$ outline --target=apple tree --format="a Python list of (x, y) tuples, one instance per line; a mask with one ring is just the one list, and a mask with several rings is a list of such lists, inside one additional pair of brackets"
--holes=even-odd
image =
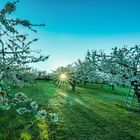
[(17, 73), (22, 72), (27, 68), (27, 64), (31, 63), (35, 63), (41, 61), (45, 61), (48, 57), (49, 56), (38, 55), (36, 54), (35, 56), (35, 53), (31, 48), (32, 43), (36, 42), (39, 39), (34, 39), (30, 40), (31, 36), (30, 38), (29, 34), (24, 34), (19, 31), (19, 27), (24, 27), (34, 32), (36, 32), (36, 30), (32, 27), (39, 26), (44, 26), (44, 24), (33, 24), (31, 23), (27, 20), (16, 18), (11, 18), (11, 14), (16, 10), (16, 5), (18, 2), (18, 0), (13, 2), (8, 2), (3, 9), (0, 10), (0, 89), (1, 91), (5, 90), (6, 87), (7, 89), (7, 85), (9, 85), (13, 83), (17, 83), (18, 84), (20, 80), (18, 78)]

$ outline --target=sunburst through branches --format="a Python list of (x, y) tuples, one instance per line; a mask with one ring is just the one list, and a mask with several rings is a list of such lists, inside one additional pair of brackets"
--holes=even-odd
[(59, 85), (64, 85), (69, 83), (71, 78), (70, 79), (70, 75), (68, 71), (63, 69), (60, 70), (55, 73), (55, 80), (56, 78), (55, 83)]

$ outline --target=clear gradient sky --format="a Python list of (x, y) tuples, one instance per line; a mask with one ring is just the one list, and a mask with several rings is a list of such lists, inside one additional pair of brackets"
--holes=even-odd
[[(14, 14), (15, 17), (19, 17), (27, 19), (34, 23), (46, 23), (48, 26), (38, 29), (38, 34), (32, 34), (33, 37), (38, 37), (41, 39), (35, 45), (35, 49), (42, 49), (44, 54), (49, 54), (50, 58), (45, 63), (41, 63), (34, 65), (42, 70), (46, 70), (49, 71), (54, 69), (59, 66), (64, 66), (71, 63), (75, 61), (79, 58), (83, 58), (87, 51), (87, 50), (98, 49), (102, 49), (108, 52), (111, 48), (116, 46), (121, 47), (125, 44), (129, 46), (140, 44), (140, 0), (20, 0), (20, 2), (18, 5), (17, 10)], [(8, 0), (2, 0), (0, 7), (5, 2)]]

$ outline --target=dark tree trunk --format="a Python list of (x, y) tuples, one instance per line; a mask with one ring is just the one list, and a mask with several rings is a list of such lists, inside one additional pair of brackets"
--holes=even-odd
[(140, 110), (140, 97), (137, 96), (138, 100), (139, 108), (139, 112)]
[(76, 83), (75, 79), (74, 81), (73, 79), (71, 83), (70, 83), (72, 87), (72, 91), (75, 91)]
[(75, 91), (75, 85), (72, 85), (72, 90)]
[(124, 83), (122, 86), (122, 88), (125, 88), (126, 87)]
[(114, 85), (111, 86), (112, 88), (113, 91), (115, 88), (115, 86)]
[(87, 81), (84, 81), (84, 85), (87, 85)]
[(102, 82), (101, 86), (103, 90), (104, 87), (104, 84)]
[(1, 83), (0, 85), (0, 92), (4, 91), (3, 90), (3, 87)]
[(136, 95), (138, 100), (139, 108), (140, 111), (140, 85), (137, 81), (133, 81), (132, 83), (131, 81), (131, 84), (134, 88), (134, 92)]
[(101, 85), (102, 88), (104, 88), (105, 81), (103, 81)]
[(139, 107), (139, 112), (140, 110), (140, 95), (136, 94), (137, 96)]

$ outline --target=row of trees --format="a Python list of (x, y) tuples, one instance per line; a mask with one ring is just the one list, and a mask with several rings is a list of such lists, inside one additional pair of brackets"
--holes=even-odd
[(64, 68), (62, 67), (57, 69), (53, 74), (58, 76), (54, 76), (56, 80), (59, 79), (59, 75), (61, 75), (56, 72), (62, 73), (66, 70), (69, 76), (68, 82), (72, 87), (73, 90), (75, 90), (75, 86), (79, 83), (96, 82), (103, 83), (101, 84), (107, 83), (111, 85), (113, 90), (116, 85), (123, 86), (133, 86), (134, 88), (135, 94), (137, 95), (139, 103), (140, 103), (140, 88), (139, 90), (140, 84), (140, 46), (136, 45), (136, 46), (129, 48), (125, 47), (125, 46), (122, 48), (118, 48), (116, 47), (112, 49), (111, 53), (108, 54), (103, 51), (95, 51), (97, 50), (92, 51), (88, 51), (84, 59), (85, 60), (79, 60), (71, 65), (68, 65), (68, 66)]

